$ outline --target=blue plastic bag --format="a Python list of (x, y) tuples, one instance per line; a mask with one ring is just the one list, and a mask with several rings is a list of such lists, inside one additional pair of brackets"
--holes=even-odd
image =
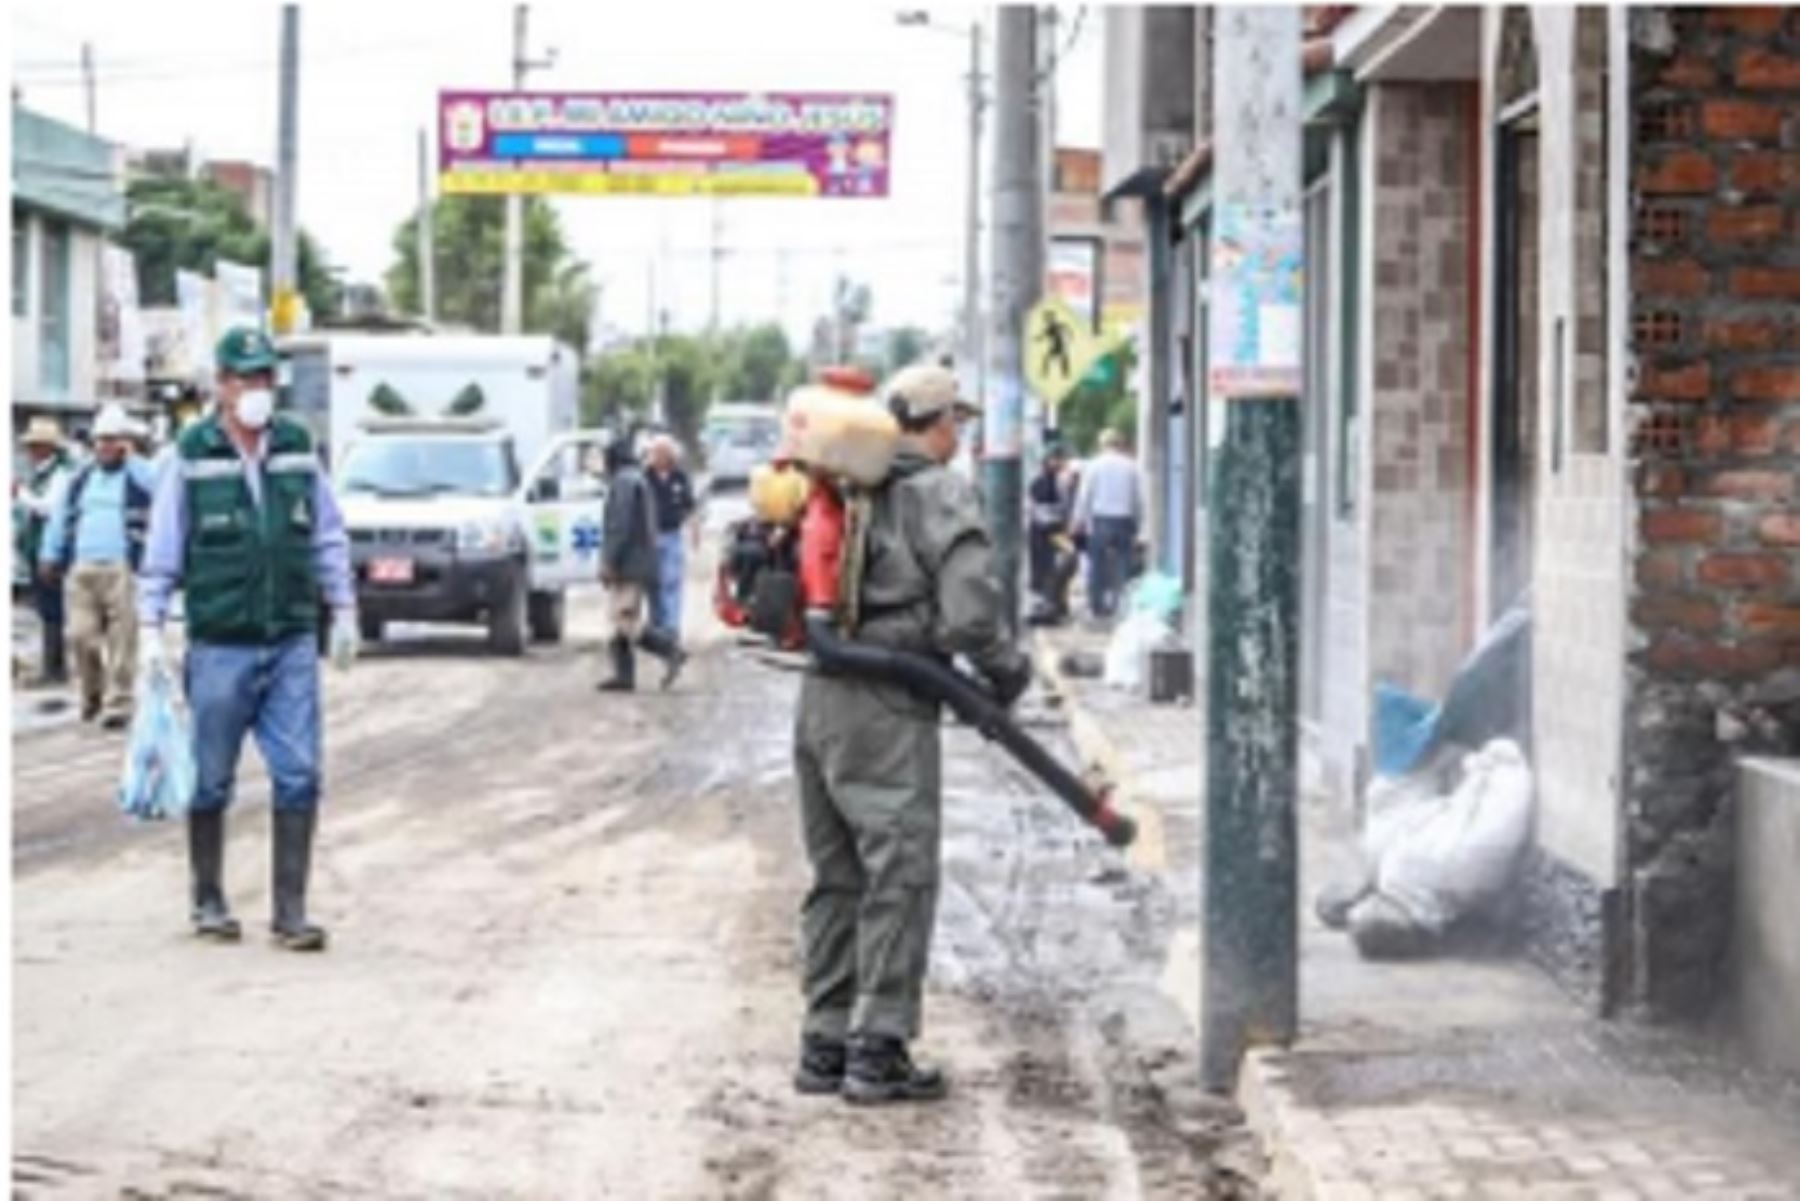
[(1437, 735), (1441, 712), (1440, 707), (1381, 680), (1375, 686), (1374, 727), (1374, 756), (1377, 775), (1387, 777), (1404, 775), (1419, 763)]
[(1160, 572), (1150, 572), (1139, 579), (1130, 589), (1128, 603), (1129, 611), (1135, 613), (1151, 613), (1168, 623), (1173, 623), (1180, 613), (1184, 599), (1180, 581), (1171, 575)]
[(192, 728), (187, 711), (169, 672), (156, 670), (141, 680), (118, 795), (121, 812), (141, 822), (183, 816), (190, 807), (196, 784)]

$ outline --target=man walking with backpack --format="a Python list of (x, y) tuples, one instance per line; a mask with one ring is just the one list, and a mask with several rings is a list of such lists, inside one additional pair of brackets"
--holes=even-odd
[(94, 426), (95, 458), (72, 472), (51, 502), (49, 519), (39, 550), (39, 572), (46, 584), (62, 587), (68, 639), (75, 655), (80, 682), (82, 721), (101, 717), (104, 729), (123, 729), (130, 720), (138, 628), (133, 578), (143, 555), (154, 483), (153, 468), (131, 451), (136, 427), (121, 407), (113, 403), (102, 410)]

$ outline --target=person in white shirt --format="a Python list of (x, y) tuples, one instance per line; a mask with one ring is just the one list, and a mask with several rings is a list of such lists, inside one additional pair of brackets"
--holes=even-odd
[(1075, 506), (1074, 527), (1085, 538), (1089, 563), (1088, 598), (1090, 611), (1097, 620), (1112, 617), (1130, 570), (1130, 564), (1144, 510), (1142, 472), (1133, 458), (1126, 451), (1125, 438), (1115, 429), (1105, 429), (1100, 436), (1101, 454), (1084, 470)]

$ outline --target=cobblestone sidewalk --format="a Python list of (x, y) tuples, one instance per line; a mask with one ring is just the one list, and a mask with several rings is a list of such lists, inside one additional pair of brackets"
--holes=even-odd
[[(1316, 801), (1302, 806), (1302, 1037), (1293, 1048), (1253, 1052), (1240, 1077), (1240, 1100), (1270, 1159), (1270, 1184), (1277, 1197), (1343, 1201), (1443, 1198), (1668, 1199), (1800, 1199), (1800, 1081), (1762, 1073), (1726, 1045), (1705, 1043), (1696, 1036), (1589, 1018), (1531, 965), (1493, 953), (1410, 963), (1373, 964), (1360, 959), (1344, 936), (1321, 927), (1310, 912), (1313, 893), (1351, 853), (1348, 821)], [(1061, 628), (1038, 635), (1039, 668), (1056, 682), (1081, 753), (1114, 774), (1125, 805), (1146, 829), (1144, 854), (1169, 871), (1198, 870), (1204, 756), (1201, 711), (1194, 707), (1153, 706), (1062, 670), (1069, 652), (1100, 654), (1105, 637), (1089, 629)], [(1189, 937), (1178, 942), (1168, 986), (1198, 1026), (1198, 912), (1193, 912)]]

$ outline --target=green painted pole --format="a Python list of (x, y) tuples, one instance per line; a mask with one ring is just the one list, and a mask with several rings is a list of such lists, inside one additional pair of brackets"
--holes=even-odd
[(1210, 485), (1207, 596), (1206, 816), (1203, 870), (1202, 1072), (1204, 1085), (1219, 1092), (1233, 1089), (1246, 1048), (1292, 1041), (1298, 1018), (1297, 773), (1296, 725), (1301, 483), (1300, 345), (1301, 38), (1298, 8), (1220, 8), (1213, 64), (1215, 166), (1209, 347), (1209, 402), (1224, 431)]

